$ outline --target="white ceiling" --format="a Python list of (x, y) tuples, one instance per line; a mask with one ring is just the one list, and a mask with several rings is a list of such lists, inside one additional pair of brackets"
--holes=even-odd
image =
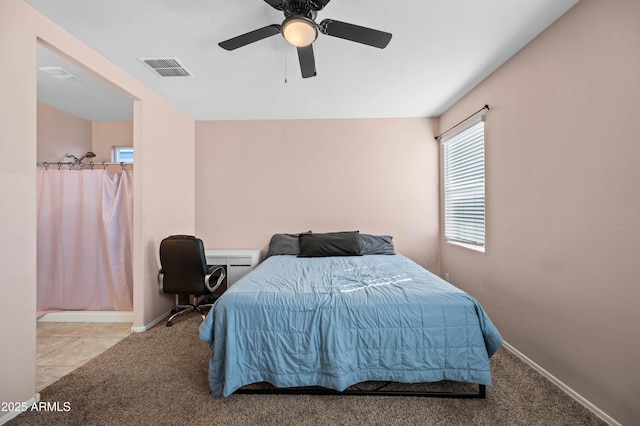
[[(285, 16), (261, 0), (25, 0), (34, 7), (140, 81), (167, 99), (196, 120), (403, 117), (437, 117), (534, 38), (579, 0), (414, 0), (398, 1), (366, 0), (333, 0), (318, 14), (316, 22), (330, 18), (392, 33), (393, 37), (387, 48), (383, 50), (321, 34), (314, 45), (317, 77), (301, 79), (296, 50), (277, 35), (233, 51), (226, 51), (218, 46), (219, 42), (270, 24), (280, 24)], [(194, 76), (160, 78), (143, 64), (137, 57), (176, 57)], [(114, 110), (123, 107), (115, 102)]]
[(59, 67), (79, 77), (81, 80), (71, 79), (57, 79), (38, 69), (37, 75), (37, 90), (38, 100), (74, 115), (90, 121), (129, 121), (133, 119), (133, 102), (127, 97), (81, 68), (64, 59), (42, 46), (37, 46), (37, 67)]

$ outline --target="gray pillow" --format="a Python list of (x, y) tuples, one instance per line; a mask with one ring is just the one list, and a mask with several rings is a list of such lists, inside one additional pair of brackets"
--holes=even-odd
[[(299, 234), (288, 234), (284, 233), (282, 234), (276, 234), (271, 238), (267, 254), (267, 258), (274, 255), (299, 255), (300, 250), (299, 239)], [(311, 233), (311, 231), (307, 231), (307, 233)]]
[(391, 255), (395, 254), (394, 246), (392, 240), (393, 237), (388, 235), (379, 235), (359, 234), (361, 250), (362, 255), (374, 255), (378, 254), (383, 255)]
[(358, 230), (347, 232), (317, 233), (299, 234), (300, 250), (299, 257), (318, 257), (341, 256), (357, 256), (361, 255), (361, 250)]

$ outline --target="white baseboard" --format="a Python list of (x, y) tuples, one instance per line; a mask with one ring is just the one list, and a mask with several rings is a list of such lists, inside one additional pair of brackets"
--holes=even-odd
[[(134, 316), (132, 311), (62, 311), (48, 313), (39, 318), (37, 322), (129, 322), (133, 323)], [(141, 327), (131, 327), (131, 331), (135, 333), (148, 331), (152, 327), (166, 318), (170, 315), (170, 311), (167, 311), (149, 323)]]
[(611, 426), (623, 426), (604, 412), (554, 376), (506, 342), (503, 342), (503, 346), (538, 372), (582, 405), (588, 409), (601, 419)]
[(41, 398), (40, 394), (36, 393), (34, 396), (24, 403), (24, 407), (27, 407), (27, 410), (20, 410), (12, 411), (8, 412), (0, 418), (0, 425), (3, 425), (13, 419), (19, 415), (24, 411), (28, 411), (35, 404), (39, 403)]
[(62, 311), (48, 313), (38, 319), (38, 322), (133, 322), (133, 311)]
[(141, 327), (132, 327), (131, 329), (132, 333), (136, 333), (145, 332), (149, 330), (152, 327), (166, 318), (170, 315), (170, 311), (167, 311), (167, 312), (158, 317), (154, 320), (148, 324), (145, 325)]

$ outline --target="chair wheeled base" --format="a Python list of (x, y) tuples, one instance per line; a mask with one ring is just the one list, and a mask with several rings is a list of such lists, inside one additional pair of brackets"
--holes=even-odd
[(211, 303), (197, 303), (197, 297), (194, 295), (192, 304), (179, 304), (179, 295), (175, 294), (175, 303), (174, 307), (170, 310), (170, 316), (167, 321), (166, 326), (169, 327), (173, 325), (173, 319), (185, 313), (190, 312), (198, 312), (204, 321), (206, 314), (201, 308), (211, 308), (213, 304)]

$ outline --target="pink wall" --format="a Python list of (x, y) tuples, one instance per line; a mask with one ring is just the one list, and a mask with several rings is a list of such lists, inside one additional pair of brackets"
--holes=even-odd
[(0, 282), (0, 300), (5, 302), (0, 310), (0, 346), (0, 381), (0, 402), (23, 402), (35, 397), (36, 295), (36, 221), (35, 173), (37, 129), (36, 120), (37, 111), (36, 92), (36, 41), (33, 30), (25, 21), (29, 20), (24, 8), (14, 2), (2, 0), (0, 4), (0, 56), (11, 59), (12, 66), (3, 69), (0, 87), (0, 196), (15, 207), (0, 209), (0, 229), (3, 236), (0, 240), (0, 257), (2, 261), (3, 278)]
[(50, 162), (64, 162), (73, 161), (65, 157), (65, 153), (71, 153), (79, 157), (92, 149), (92, 122), (73, 115), (41, 102), (37, 103), (37, 161), (41, 162), (45, 161)]
[(486, 119), (486, 142), (487, 246), (484, 254), (442, 242), (442, 272), (448, 272), (453, 282), (479, 298), (506, 339), (511, 345), (621, 424), (637, 424), (640, 414), (638, 391), (640, 387), (640, 335), (637, 328), (640, 323), (640, 249), (640, 190), (639, 143), (637, 135), (638, 97), (640, 93), (640, 2), (633, 0), (614, 1), (583, 0), (440, 118), (444, 129), (487, 103), (492, 107)]
[(134, 259), (134, 326), (143, 331), (150, 323), (159, 319), (168, 312), (174, 301), (172, 296), (160, 296), (157, 275), (160, 268), (159, 259), (159, 244), (164, 237), (173, 234), (191, 234), (195, 233), (194, 142), (194, 121), (176, 110), (173, 106), (166, 102), (135, 102), (134, 107), (134, 142), (135, 156), (134, 189), (134, 248), (136, 252)]
[[(92, 159), (82, 161), (87, 164), (91, 161), (95, 163), (111, 162), (111, 152), (113, 146), (133, 146), (133, 121), (104, 121), (92, 122), (68, 113), (38, 101), (37, 114), (37, 162), (44, 162), (60, 161), (64, 163), (71, 161), (64, 155), (69, 152), (79, 157), (89, 151), (93, 151), (97, 156)], [(113, 171), (118, 171), (120, 166), (111, 166)]]
[[(21, 0), (1, 0), (0, 5), (0, 56), (11, 59), (11, 67), (3, 69), (3, 77), (0, 81), (0, 131), (0, 196), (17, 208), (0, 209), (0, 230), (3, 236), (0, 240), (0, 252), (3, 268), (3, 278), (0, 283), (0, 300), (8, 301), (0, 311), (0, 322), (11, 325), (0, 329), (0, 381), (0, 401), (22, 402), (35, 398), (36, 275), (36, 260), (35, 177), (37, 149), (36, 45), (38, 38), (54, 51), (70, 60), (75, 60), (107, 82), (134, 99), (134, 144), (137, 164), (134, 179), (134, 324), (140, 330), (166, 312), (171, 304), (171, 298), (159, 294), (157, 284), (157, 244), (166, 233), (194, 232), (195, 218), (195, 202), (193, 185), (194, 121), (68, 33), (34, 10)], [(176, 147), (176, 141), (181, 141), (182, 165), (167, 177), (166, 170), (173, 167), (173, 158), (165, 154)], [(0, 423), (11, 414), (0, 413)], [(167, 203), (169, 197), (174, 203)]]
[(436, 272), (439, 264), (438, 147), (434, 141), (433, 119), (404, 119), (300, 120), (260, 121), (209, 121), (196, 123), (196, 230), (209, 248), (258, 248), (266, 250), (271, 235), (282, 232), (359, 230), (364, 233), (392, 234), (397, 251)]
[(93, 162), (111, 161), (111, 152), (113, 146), (133, 146), (133, 121), (107, 121), (105, 122), (92, 122), (92, 149), (96, 156)]

